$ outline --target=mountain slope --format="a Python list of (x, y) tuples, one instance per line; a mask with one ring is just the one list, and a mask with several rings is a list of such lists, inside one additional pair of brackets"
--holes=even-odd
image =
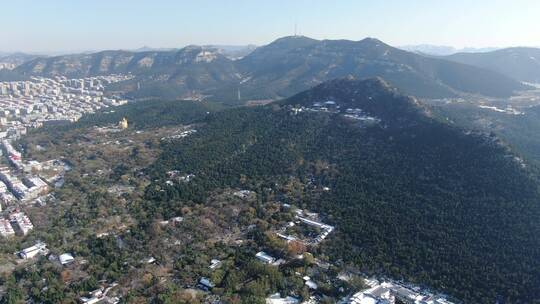
[(53, 76), (62, 75), (75, 78), (118, 73), (131, 73), (136, 76), (133, 80), (113, 85), (110, 89), (129, 92), (134, 96), (150, 97), (154, 96), (175, 98), (180, 97), (192, 97), (193, 93), (200, 94), (210, 94), (214, 90), (225, 87), (231, 82), (238, 82), (238, 77), (232, 60), (228, 59), (216, 49), (196, 46), (189, 46), (179, 50), (166, 51), (131, 52), (127, 51), (106, 51), (90, 54), (82, 54), (42, 58), (23, 64), (13, 71), (23, 75), (34, 75)]
[(0, 54), (0, 64), (13, 65), (11, 66), (15, 67), (25, 62), (27, 62), (37, 58), (44, 57), (46, 56), (29, 54), (17, 52), (18, 53), (12, 53)]
[(273, 99), (289, 96), (325, 81), (342, 77), (353, 76), (357, 78), (382, 77), (406, 93), (421, 97), (450, 97), (465, 93), (480, 94), (490, 96), (510, 96), (514, 91), (528, 88), (515, 80), (488, 70), (436, 58), (430, 58), (396, 49), (375, 39), (365, 39), (361, 41), (335, 40), (317, 40), (304, 37), (284, 37), (257, 49), (237, 61), (229, 59), (218, 49), (206, 47), (190, 46), (179, 50), (138, 52), (118, 51), (106, 51), (92, 54), (72, 55), (38, 59), (23, 64), (14, 71), (25, 76), (34, 75), (79, 77), (115, 73), (131, 73), (137, 77), (129, 82), (115, 85), (114, 90), (123, 90), (134, 96), (190, 97), (200, 99), (211, 98), (215, 100), (242, 101), (257, 99)]
[(533, 83), (540, 83), (540, 49), (536, 48), (528, 48), (522, 47), (520, 48), (508, 48), (485, 53), (460, 53), (445, 57), (445, 59), (461, 63), (488, 69), (508, 76), (521, 81)]
[(369, 38), (359, 41), (335, 40), (326, 40), (320, 41), (304, 37), (285, 37), (258, 49), (239, 61), (239, 67), (245, 76), (244, 91), (251, 90), (254, 94), (261, 91), (278, 96), (288, 96), (324, 81), (350, 75), (359, 78), (380, 76), (408, 94), (425, 97), (437, 97), (454, 96), (460, 92), (475, 93), (491, 96), (509, 96), (514, 90), (524, 89), (519, 83), (499, 74), (467, 65), (453, 63), (448, 61), (426, 57), (397, 49), (385, 44), (378, 40)]
[[(493, 303), (498, 296), (511, 302), (531, 303), (536, 300), (540, 283), (540, 196), (535, 179), (512, 158), (510, 150), (494, 138), (468, 132), (443, 124), (415, 99), (398, 94), (380, 79), (360, 81), (340, 79), (328, 82), (283, 101), (261, 107), (233, 109), (209, 115), (196, 134), (185, 139), (182, 144), (172, 143), (164, 148), (164, 153), (149, 171), (158, 180), (146, 189), (149, 208), (165, 214), (180, 200), (204, 202), (206, 197), (216, 189), (232, 187), (256, 190), (262, 201), (273, 198), (326, 214), (326, 221), (336, 226), (336, 232), (319, 250), (335, 261), (341, 259), (369, 273), (382, 273), (440, 289), (471, 303)], [(164, 172), (177, 170), (197, 176), (188, 184), (167, 185)], [(357, 118), (344, 116), (353, 112), (359, 114)], [(321, 192), (323, 186), (332, 190)]]

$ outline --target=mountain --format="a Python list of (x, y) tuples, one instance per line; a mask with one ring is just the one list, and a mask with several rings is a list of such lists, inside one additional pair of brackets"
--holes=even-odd
[(220, 52), (227, 57), (234, 60), (240, 59), (246, 56), (258, 47), (255, 45), (209, 45), (205, 47), (213, 48), (217, 49)]
[(488, 101), (480, 99), (462, 100), (442, 103), (439, 101), (425, 101), (430, 103), (432, 111), (436, 112), (440, 115), (448, 118), (448, 122), (468, 129), (479, 130), (485, 132), (492, 132), (512, 146), (514, 150), (530, 163), (540, 164), (540, 138), (536, 135), (540, 129), (540, 98), (538, 97), (540, 89), (531, 94), (509, 100)]
[(175, 73), (179, 69), (191, 64), (206, 63), (225, 60), (225, 57), (219, 54), (216, 49), (209, 49), (197, 46), (189, 46), (180, 50), (166, 51), (104, 51), (96, 53), (86, 54), (80, 54), (41, 58), (26, 63), (20, 66), (17, 70), (25, 74), (32, 75), (44, 75), (49, 76), (64, 75), (70, 77), (83, 77), (95, 75), (114, 73), (126, 73), (145, 74), (149, 72), (152, 74), (169, 73)]
[(357, 78), (363, 78), (379, 76), (385, 79), (405, 93), (423, 97), (441, 97), (456, 96), (459, 92), (476, 93), (491, 96), (508, 96), (515, 90), (525, 88), (517, 82), (505, 76), (485, 70), (462, 64), (455, 64), (449, 61), (426, 57), (397, 49), (375, 39), (369, 38), (359, 41), (337, 40), (316, 40), (305, 37), (285, 37), (258, 49), (239, 61), (239, 67), (245, 77), (242, 86), (260, 91), (277, 96), (288, 96), (327, 80), (351, 75)]
[(133, 73), (136, 77), (133, 81), (116, 85), (114, 90), (124, 90), (135, 96), (147, 97), (152, 96), (223, 100), (230, 101), (261, 99), (275, 99), (292, 95), (322, 82), (335, 78), (351, 76), (362, 78), (380, 76), (406, 93), (422, 97), (448, 97), (468, 93), (499, 97), (512, 95), (514, 91), (526, 89), (524, 85), (510, 78), (488, 70), (436, 58), (430, 58), (400, 50), (370, 38), (359, 41), (337, 40), (319, 40), (296, 36), (281, 38), (268, 45), (260, 47), (238, 60), (231, 60), (223, 49), (209, 47), (189, 46), (179, 50), (139, 52), (119, 51), (104, 51), (99, 53), (41, 58), (26, 63), (16, 68), (16, 72), (23, 75), (34, 75), (80, 77), (112, 73)]
[[(247, 55), (258, 47), (254, 45), (204, 45), (203, 48), (212, 49), (216, 50), (227, 57), (231, 59), (239, 59)], [(152, 51), (165, 52), (177, 51), (180, 49), (172, 48), (154, 48), (147, 46), (143, 46), (143, 47), (129, 51), (138, 52), (154, 52)]]
[(540, 48), (533, 48), (518, 47), (514, 48), (509, 48), (483, 53), (460, 53), (445, 57), (445, 59), (461, 63), (479, 67), (491, 70), (524, 82), (535, 83), (540, 83)]
[[(536, 176), (516, 161), (510, 148), (495, 137), (460, 129), (442, 122), (445, 118), (433, 115), (430, 109), (414, 98), (401, 95), (386, 82), (380, 79), (359, 80), (339, 79), (324, 83), (285, 100), (258, 107), (239, 107), (208, 115), (201, 123), (197, 133), (178, 143), (164, 144), (162, 155), (148, 171), (154, 181), (146, 190), (148, 208), (165, 216), (171, 213), (178, 201), (204, 203), (209, 195), (221, 189), (237, 188), (253, 190), (260, 194), (262, 211), (266, 200), (277, 200), (321, 213), (327, 222), (336, 227), (336, 232), (316, 250), (333, 261), (353, 264), (365, 273), (380, 274), (440, 289), (469, 303), (494, 303), (498, 298), (513, 303), (533, 303), (540, 285), (540, 196)], [(195, 178), (189, 183), (168, 185), (165, 171), (178, 170), (184, 174), (194, 174)], [(299, 40), (294, 44), (300, 48), (318, 42)]]
[(418, 45), (409, 45), (397, 47), (399, 48), (406, 51), (422, 54), (438, 56), (444, 56), (453, 54), (457, 52), (458, 52), (454, 47), (448, 46), (444, 46), (425, 44), (422, 44)]
[(446, 56), (458, 53), (478, 53), (489, 52), (497, 50), (498, 48), (491, 47), (481, 48), (466, 48), (458, 49), (451, 46), (446, 46), (426, 44), (421, 44), (417, 45), (409, 45), (397, 47), (399, 48), (408, 51), (423, 54), (435, 56)]
[(55, 76), (60, 75), (76, 78), (117, 73), (131, 73), (137, 76), (134, 80), (119, 84), (113, 88), (131, 92), (137, 96), (138, 83), (146, 95), (157, 95), (163, 97), (191, 96), (191, 92), (212, 92), (215, 88), (219, 88), (228, 83), (238, 80), (233, 62), (215, 49), (196, 46), (189, 46), (179, 50), (167, 51), (132, 52), (128, 51), (104, 51), (96, 53), (71, 55), (37, 59), (20, 66), (14, 71), (26, 76), (33, 75)]
[(38, 58), (43, 57), (45, 57), (41, 55), (29, 54), (17, 52), (18, 53), (0, 53), (0, 69), (4, 68), (5, 69), (13, 69), (23, 63)]
[(155, 51), (160, 52), (173, 51), (178, 49), (172, 48), (155, 48), (148, 46), (145, 45), (145, 46), (135, 49), (129, 50), (127, 51), (138, 52), (153, 52)]
[(56, 56), (52, 57), (40, 58), (24, 63), (15, 69), (22, 74), (30, 76), (36, 75), (49, 77), (63, 75), (67, 77), (84, 77), (94, 75), (115, 73), (124, 71), (127, 69), (122, 69), (134, 54), (127, 51), (106, 51), (102, 52), (89, 54), (76, 54)]

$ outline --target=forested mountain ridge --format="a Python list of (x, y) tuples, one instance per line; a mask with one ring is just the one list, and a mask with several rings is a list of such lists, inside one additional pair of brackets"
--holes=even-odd
[[(354, 109), (361, 109), (362, 113), (372, 115), (381, 118), (385, 124), (390, 124), (403, 123), (407, 120), (411, 123), (417, 123), (416, 120), (421, 119), (428, 119), (431, 115), (430, 110), (414, 97), (404, 95), (380, 77), (368, 79), (358, 80), (353, 78), (337, 79), (325, 82), (309, 90), (299, 93), (292, 98), (281, 101), (280, 103), (286, 105), (309, 107), (313, 107), (314, 104), (320, 104), (331, 103), (326, 107), (331, 107), (331, 110), (341, 113), (354, 112)], [(339, 108), (335, 108), (331, 102), (336, 102)]]
[(482, 53), (459, 53), (444, 57), (445, 59), (461, 63), (488, 69), (508, 76), (520, 81), (535, 83), (540, 83), (540, 48), (514, 47), (516, 48), (508, 48)]
[(16, 53), (6, 53), (4, 54), (0, 53), (0, 64), (10, 64), (14, 66), (15, 67), (23, 63), (37, 58), (44, 57), (46, 56), (39, 55), (22, 53), (18, 52), (14, 52)]
[(170, 98), (179, 97), (235, 101), (234, 102), (258, 99), (276, 99), (289, 96), (328, 80), (350, 76), (363, 78), (379, 76), (408, 94), (423, 97), (450, 97), (462, 94), (479, 94), (498, 97), (511, 95), (516, 91), (528, 88), (507, 76), (477, 67), (407, 52), (390, 46), (376, 39), (368, 38), (360, 41), (338, 40), (319, 40), (295, 36), (281, 38), (265, 46), (259, 47), (239, 60), (231, 60), (216, 48), (195, 46), (189, 46), (179, 50), (134, 52), (126, 51), (105, 51), (96, 53), (39, 58), (25, 63), (16, 68), (14, 72), (23, 75), (82, 77), (114, 73), (131, 73), (136, 76), (134, 80), (115, 85), (114, 89), (125, 91), (135, 97), (157, 96)]
[[(402, 96), (379, 80), (335, 80), (281, 102), (261, 107), (232, 109), (210, 115), (204, 120), (206, 126), (180, 144), (174, 143), (164, 146), (164, 153), (148, 171), (158, 180), (149, 186), (146, 193), (150, 213), (167, 214), (177, 200), (203, 202), (208, 193), (220, 188), (237, 187), (254, 190), (268, 198), (275, 197), (327, 215), (327, 221), (336, 226), (337, 234), (324, 244), (321, 252), (336, 260), (352, 263), (367, 273), (379, 273), (438, 288), (469, 303), (492, 303), (499, 297), (514, 303), (533, 303), (538, 290), (540, 275), (540, 196), (536, 179), (514, 159), (510, 150), (496, 138), (469, 132), (441, 123), (413, 98)], [(162, 177), (169, 169), (196, 175), (190, 184), (167, 185)], [(346, 117), (347, 108), (360, 108), (360, 119)], [(314, 103), (334, 101), (333, 109), (323, 110)], [(362, 120), (370, 115), (379, 120)], [(332, 190), (321, 192), (323, 186)]]
[(165, 72), (172, 73), (180, 66), (184, 66), (195, 63), (217, 61), (223, 61), (227, 58), (219, 53), (217, 49), (200, 47), (201, 46), (189, 46), (179, 50), (165, 51), (150, 51), (138, 52), (118, 50), (101, 51), (101, 52), (86, 54), (74, 54), (41, 58), (26, 62), (19, 66), (16, 70), (25, 75), (34, 75), (51, 76), (62, 75), (68, 77), (84, 77), (107, 74), (118, 73), (131, 73), (138, 74), (150, 71), (156, 72)]
[(260, 84), (253, 86), (264, 90), (272, 90), (279, 96), (288, 96), (311, 87), (322, 82), (341, 77), (352, 76), (359, 79), (379, 76), (408, 94), (423, 97), (445, 97), (454, 96), (461, 92), (481, 94), (492, 96), (509, 96), (513, 91), (526, 88), (517, 82), (500, 74), (466, 65), (415, 54), (392, 47), (376, 39), (368, 38), (359, 41), (341, 40), (317, 40), (305, 37), (283, 37), (266, 46), (260, 47), (238, 62), (240, 70), (247, 76), (244, 87), (248, 84)]

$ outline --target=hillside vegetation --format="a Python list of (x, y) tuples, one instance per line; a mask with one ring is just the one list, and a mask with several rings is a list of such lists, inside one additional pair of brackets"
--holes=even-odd
[(132, 80), (111, 86), (110, 90), (127, 92), (133, 97), (145, 97), (176, 98), (221, 101), (237, 103), (258, 99), (276, 99), (290, 96), (325, 81), (341, 77), (353, 76), (359, 79), (378, 76), (384, 78), (405, 93), (421, 97), (450, 97), (462, 94), (477, 94), (500, 97), (510, 96), (516, 91), (529, 88), (517, 81), (502, 74), (482, 68), (437, 58), (428, 57), (394, 48), (376, 39), (368, 38), (360, 41), (338, 40), (317, 40), (299, 36), (281, 38), (265, 46), (260, 47), (238, 60), (231, 60), (216, 48), (211, 47), (189, 46), (179, 50), (130, 52), (126, 51), (106, 51), (95, 53), (39, 58), (23, 63), (13, 71), (14, 75), (30, 76), (35, 75), (51, 77), (60, 75), (77, 78), (115, 73), (130, 73), (136, 77)]
[[(493, 303), (498, 295), (512, 302), (532, 303), (540, 285), (540, 238), (540, 196), (535, 178), (514, 161), (510, 150), (496, 138), (464, 131), (439, 122), (423, 106), (413, 99), (399, 95), (380, 80), (359, 81), (339, 80), (327, 83), (280, 103), (262, 107), (233, 109), (208, 117), (202, 130), (179, 145), (173, 143), (163, 147), (164, 152), (149, 171), (158, 180), (147, 188), (146, 197), (153, 212), (166, 214), (176, 200), (202, 202), (217, 188), (242, 187), (264, 193), (270, 189), (284, 192), (283, 199), (328, 215), (328, 221), (337, 227), (338, 235), (321, 250), (335, 259), (355, 264), (367, 273), (381, 273), (442, 289), (470, 303)], [(348, 107), (362, 108), (368, 114), (382, 119), (377, 125), (366, 125), (344, 117), (340, 109), (334, 113), (306, 111), (293, 114), (292, 107), (308, 106), (328, 99)], [(197, 175), (191, 183), (171, 186), (164, 184), (163, 172), (174, 170)]]

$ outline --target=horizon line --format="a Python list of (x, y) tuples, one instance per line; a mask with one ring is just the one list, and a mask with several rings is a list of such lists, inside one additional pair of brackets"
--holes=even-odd
[(238, 43), (218, 43), (190, 44), (172, 47), (162, 46), (154, 47), (147, 44), (137, 47), (127, 47), (115, 48), (117, 47), (94, 49), (82, 49), (64, 50), (60, 49), (54, 50), (40, 50), (36, 51), (20, 50), (4, 50), (0, 49), (1, 56), (17, 54), (52, 56), (59, 56), (79, 54), (90, 53), (96, 53), (106, 51), (137, 51), (141, 49), (147, 48), (151, 51), (166, 51), (179, 50), (190, 46), (213, 47), (211, 46), (218, 47), (222, 46), (231, 47), (244, 47), (253, 46), (257, 48), (263, 46), (270, 44), (282, 38), (297, 37), (302, 37), (320, 41), (328, 40), (333, 41), (341, 40), (358, 42), (367, 39), (375, 39), (393, 47), (400, 49), (425, 46), (429, 47), (450, 48), (456, 53), (467, 50), (497, 49), (516, 48), (540, 48), (538, 45), (524, 45), (486, 46), (465, 46), (461, 47), (448, 44), (414, 43), (410, 43), (399, 45), (394, 45), (377, 38), (371, 36), (367, 36), (359, 40), (343, 38), (321, 38), (314, 38), (303, 35), (287, 35), (276, 38), (265, 44), (245, 43), (246, 44)]

